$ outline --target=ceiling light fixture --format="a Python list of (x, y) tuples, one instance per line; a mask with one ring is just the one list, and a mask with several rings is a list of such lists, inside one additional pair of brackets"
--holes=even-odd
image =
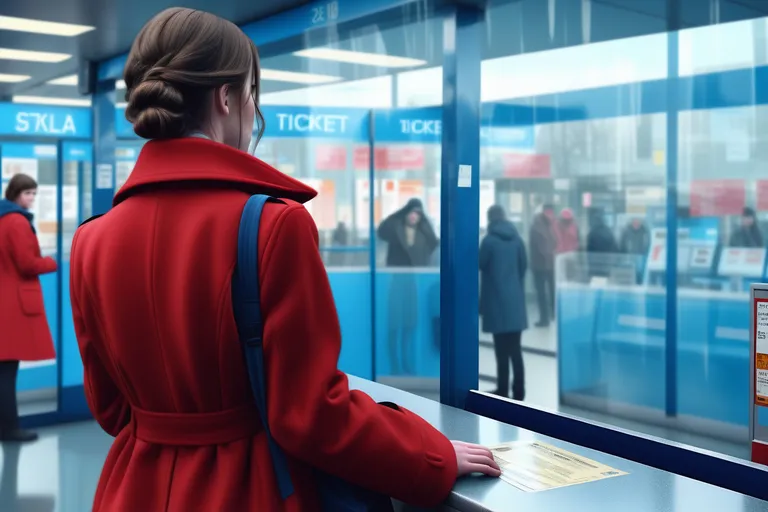
[(126, 89), (126, 84), (124, 80), (118, 80), (115, 82), (115, 86), (116, 90), (119, 90)]
[(356, 64), (390, 68), (404, 68), (421, 66), (428, 62), (418, 59), (380, 54), (353, 51), (328, 48), (311, 48), (303, 50), (294, 53), (294, 55), (302, 57)]
[(27, 80), (32, 77), (28, 75), (24, 75), (6, 74), (0, 73), (0, 82), (7, 83), (19, 83)]
[(26, 61), (33, 62), (60, 63), (72, 57), (68, 54), (49, 52), (44, 52), (14, 49), (0, 48), (0, 60)]
[(51, 85), (72, 86), (77, 86), (79, 82), (78, 77), (75, 73), (74, 75), (70, 75), (61, 77), (46, 82)]
[(81, 107), (87, 107), (91, 106), (91, 101), (88, 99), (63, 98), (39, 96), (26, 96), (21, 95), (12, 97), (12, 103), (51, 105)]
[(307, 84), (322, 84), (335, 82), (340, 80), (343, 78), (335, 76), (318, 74), (268, 69), (261, 69), (261, 80), (267, 80), (285, 82)]
[(48, 35), (72, 37), (77, 36), (96, 29), (92, 26), (55, 22), (5, 16), (0, 16), (0, 30), (18, 31)]

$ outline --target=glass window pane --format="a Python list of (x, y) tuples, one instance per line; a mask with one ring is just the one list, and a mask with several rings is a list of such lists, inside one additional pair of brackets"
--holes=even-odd
[[(427, 63), (440, 64), (442, 23), (427, 12), (383, 29), (376, 25), (330, 31), (321, 40), (305, 41), (305, 47), (292, 48), (290, 53), (262, 56), (263, 68), (290, 71), (293, 75), (264, 74), (260, 100), (267, 128), (255, 154), (281, 171), (317, 189), (319, 196), (305, 205), (318, 225), (321, 253), (335, 298), (342, 334), (341, 369), (351, 374), (383, 381), (436, 398), (439, 392), (439, 279), (440, 110), (387, 110), (405, 103), (400, 98), (413, 98), (413, 105), (424, 105), (418, 94), (397, 82), (401, 74), (418, 73)], [(328, 47), (347, 52), (343, 59), (325, 58), (304, 51)], [(419, 200), (419, 207), (408, 209), (422, 220), (411, 225), (402, 209), (412, 200)], [(442, 70), (429, 75), (442, 85)]]

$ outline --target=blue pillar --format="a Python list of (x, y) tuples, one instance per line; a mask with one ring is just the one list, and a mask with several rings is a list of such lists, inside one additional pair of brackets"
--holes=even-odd
[(667, 94), (666, 151), (667, 186), (666, 191), (667, 210), (666, 221), (667, 232), (666, 287), (666, 317), (665, 342), (666, 346), (665, 357), (666, 368), (665, 377), (665, 408), (666, 416), (677, 416), (677, 348), (678, 326), (677, 317), (678, 295), (677, 291), (678, 229), (678, 194), (679, 96), (679, 55), (678, 32), (680, 28), (680, 20), (678, 0), (667, 0), (668, 56)]
[(94, 127), (94, 156), (92, 213), (96, 215), (106, 213), (111, 207), (115, 191), (115, 155), (116, 143), (115, 120), (115, 81), (98, 82), (96, 92), (93, 96), (92, 104)]
[(478, 386), (478, 275), (480, 112), (481, 61), (485, 35), (483, 12), (473, 7), (457, 6), (444, 18), (443, 39), (444, 52), (443, 73), (442, 157), (441, 184), (441, 403), (463, 408), (467, 393)]

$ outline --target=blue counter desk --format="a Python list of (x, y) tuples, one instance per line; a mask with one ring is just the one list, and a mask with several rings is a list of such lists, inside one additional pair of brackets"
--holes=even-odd
[(748, 294), (695, 289), (678, 290), (676, 348), (677, 382), (666, 383), (666, 291), (661, 288), (638, 286), (593, 286), (569, 283), (558, 284), (558, 342), (560, 399), (562, 404), (599, 410), (607, 410), (643, 420), (670, 423), (665, 416), (666, 386), (671, 386), (677, 396), (677, 426), (738, 442), (746, 439), (749, 414), (749, 320)]
[(540, 440), (627, 472), (626, 476), (538, 493), (526, 493), (500, 480), (481, 477), (464, 478), (457, 483), (443, 510), (474, 511), (555, 512), (581, 510), (585, 512), (695, 512), (709, 511), (746, 512), (768, 511), (768, 502), (763, 501), (596, 451), (564, 442), (450, 407), (386, 386), (350, 376), (350, 387), (366, 392), (376, 400), (394, 402), (420, 415), (450, 438), (489, 445), (518, 440)]

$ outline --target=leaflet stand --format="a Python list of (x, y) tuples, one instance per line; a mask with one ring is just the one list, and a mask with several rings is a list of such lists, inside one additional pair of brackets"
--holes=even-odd
[(751, 288), (750, 301), (751, 316), (750, 331), (750, 420), (751, 457), (753, 462), (768, 465), (768, 284), (753, 284)]

